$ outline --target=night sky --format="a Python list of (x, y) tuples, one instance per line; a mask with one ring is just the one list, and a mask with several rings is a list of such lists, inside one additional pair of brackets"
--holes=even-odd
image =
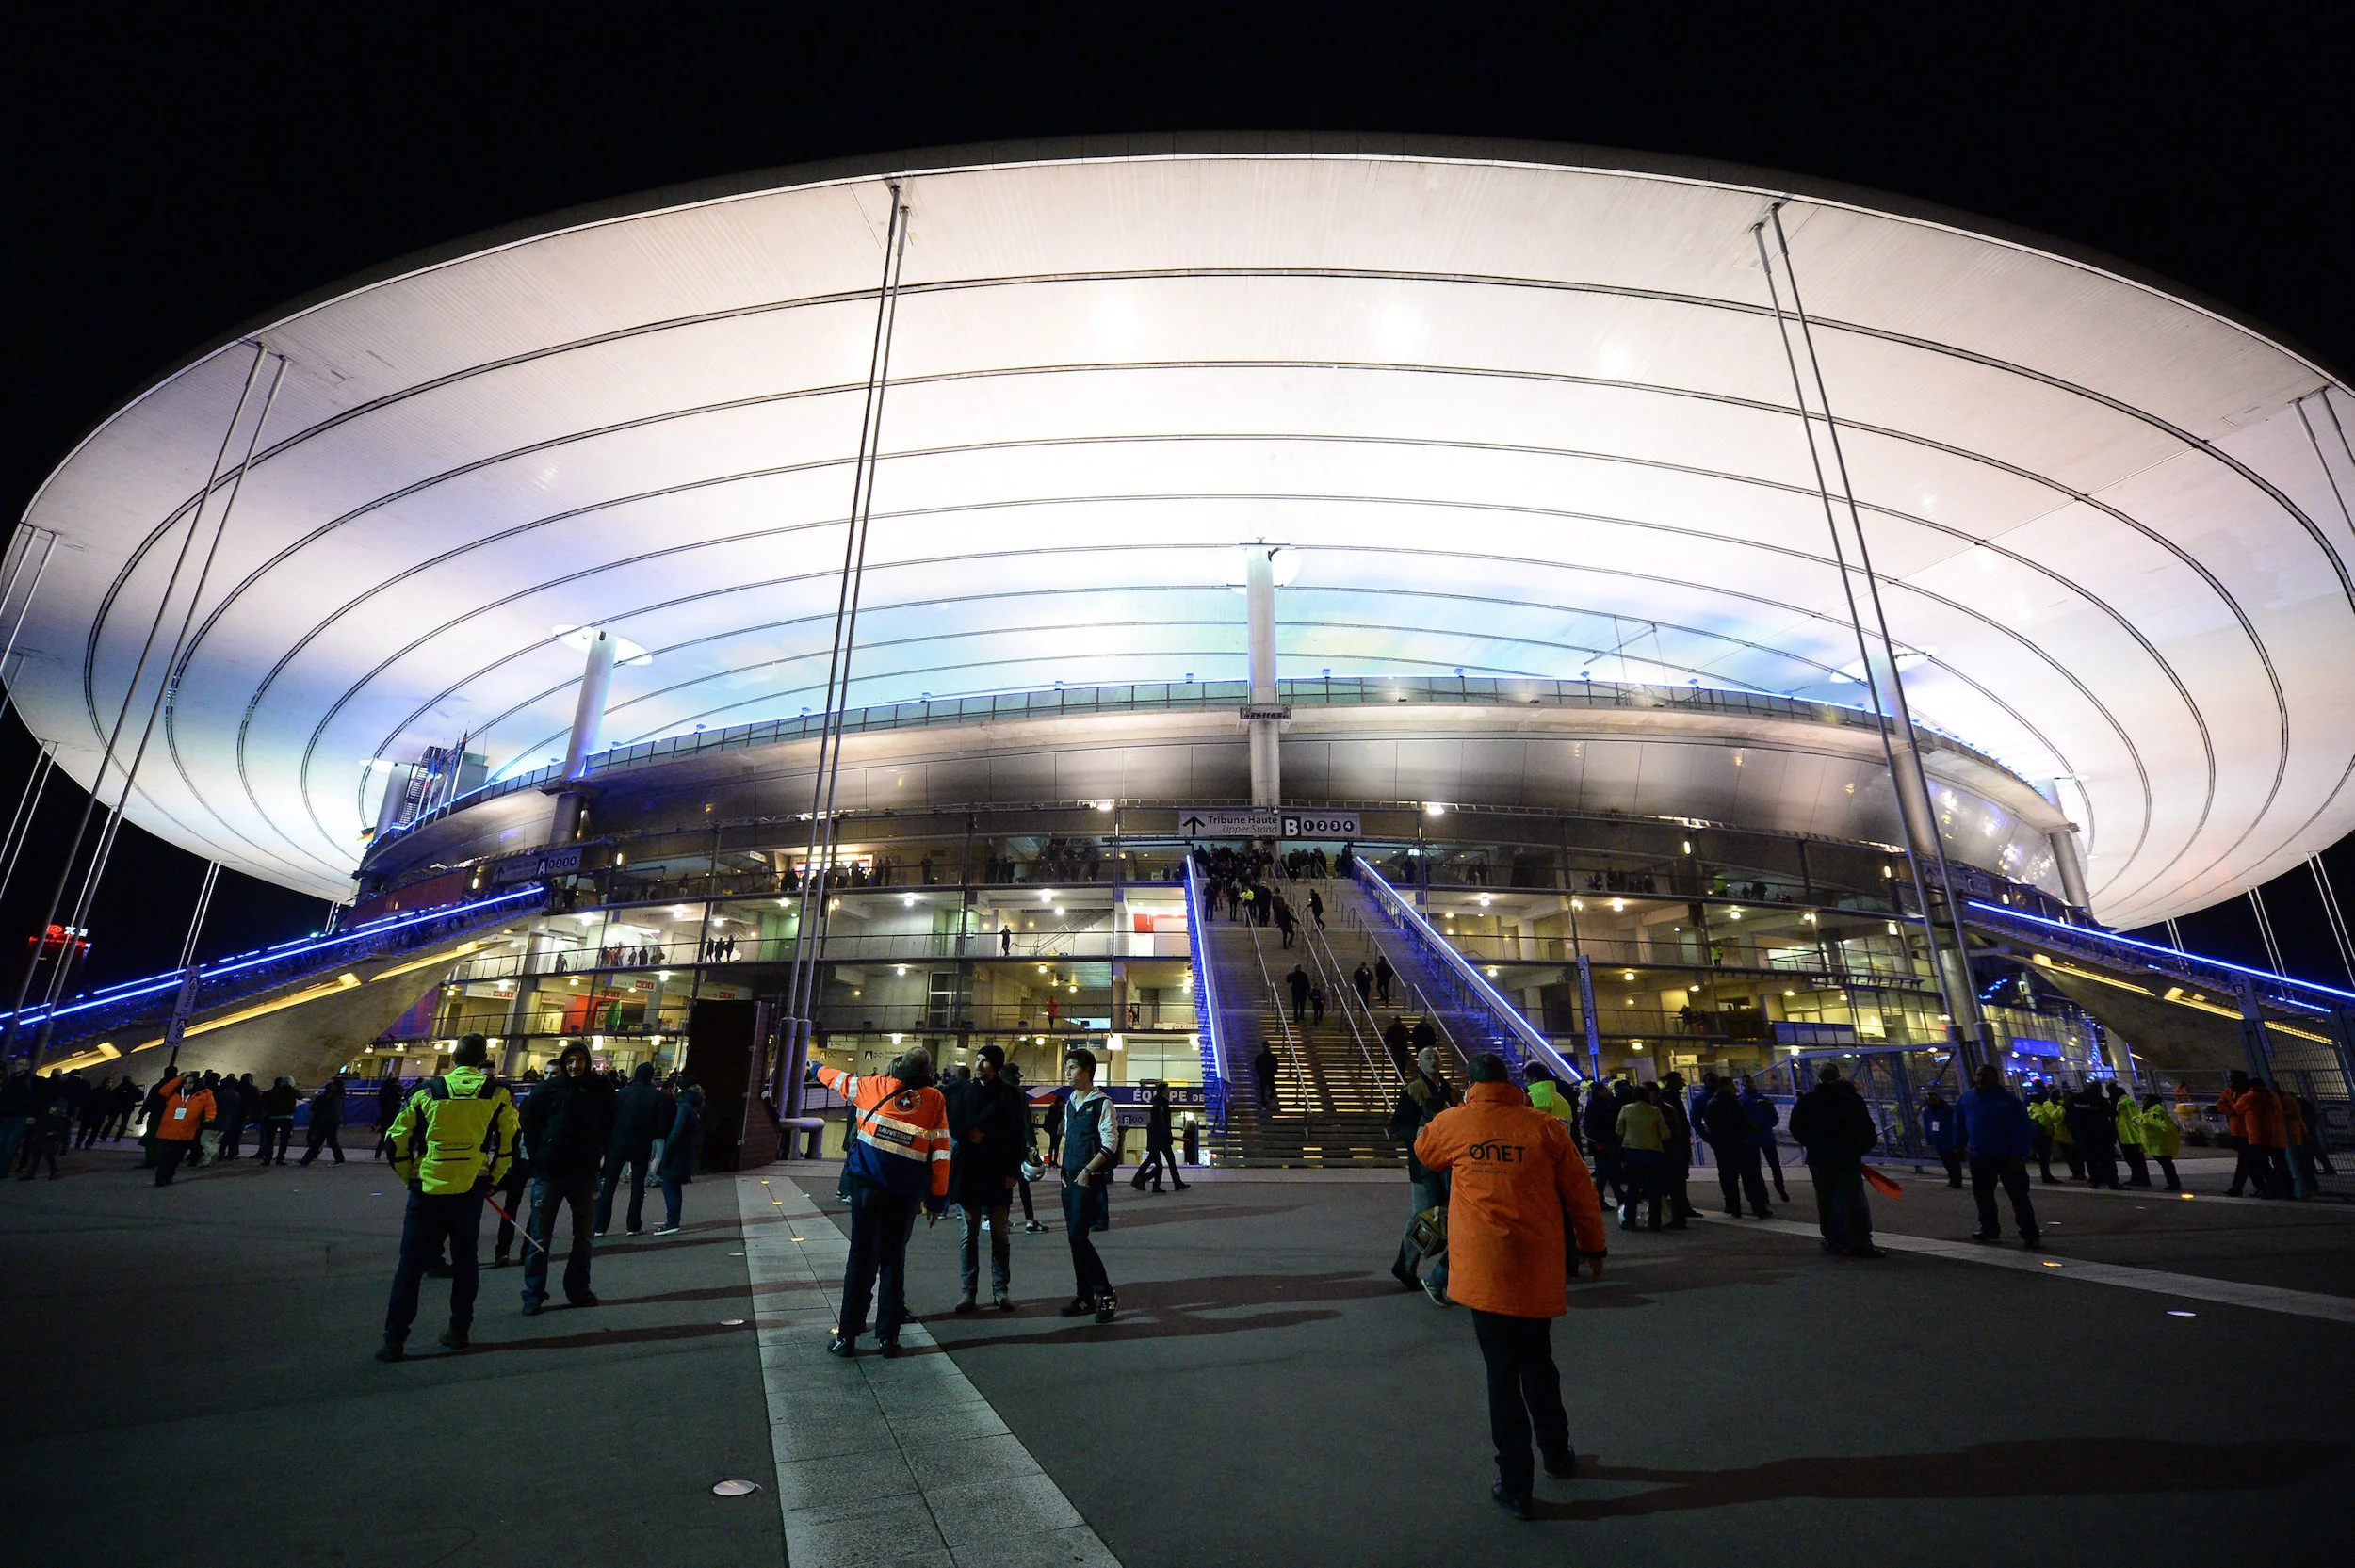
[[(0, 475), (9, 518), (82, 433), (178, 357), (296, 297), (377, 263), (526, 217), (665, 185), (825, 157), (972, 141), (1126, 131), (1319, 128), (1524, 137), (1700, 156), (1825, 177), (1935, 202), (2090, 245), (2225, 302), (2345, 373), (2355, 362), (2353, 164), (2346, 116), (2349, 37), (2344, 24), (2265, 23), (2254, 10), (2101, 6), (1934, 12), (1928, 8), (1688, 8), (1670, 19), (1632, 5), (1603, 22), (1564, 4), (1537, 23), (1502, 8), (1362, 6), (909, 8), (644, 8), (670, 22), (625, 24), (556, 8), (421, 6), (368, 8), (360, 32), (333, 7), (290, 12), (14, 8), (6, 25), (10, 304)], [(175, 962), (203, 864), (127, 828), (94, 917), (91, 981), (148, 974)], [(67, 785), (52, 792), (0, 911), (10, 994), (84, 798)], [(227, 875), (201, 951), (219, 955), (313, 930), (327, 913), (320, 901)], [(2293, 973), (2347, 984), (2303, 867), (2265, 890)], [(2245, 899), (2184, 921), (2193, 947), (2263, 963)], [(34, 753), (14, 716), (0, 722), (0, 813), (14, 807)], [(2355, 839), (2331, 851), (2331, 872), (2355, 913)]]

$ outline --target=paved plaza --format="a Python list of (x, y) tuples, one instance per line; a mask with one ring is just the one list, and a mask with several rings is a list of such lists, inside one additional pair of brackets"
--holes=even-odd
[[(1110, 1327), (1055, 1317), (1072, 1283), (1062, 1232), (1014, 1237), (1016, 1314), (953, 1317), (955, 1228), (918, 1229), (911, 1255), (912, 1355), (843, 1364), (820, 1354), (843, 1246), (833, 1166), (798, 1164), (697, 1181), (680, 1236), (616, 1243), (596, 1261), (597, 1308), (517, 1317), (518, 1271), (486, 1271), (472, 1352), (372, 1362), (402, 1199), (382, 1165), (202, 1172), (161, 1192), (131, 1170), (136, 1156), (101, 1150), (50, 1181), (0, 1189), (0, 1297), (13, 1394), (0, 1495), (10, 1558), (21, 1561), (408, 1564), (1236, 1564), (1493, 1562), (2064, 1563), (2246, 1561), (2254, 1528), (2277, 1562), (2343, 1560), (2342, 1505), (2355, 1469), (2355, 1210), (2041, 1188), (2047, 1253), (1968, 1249), (1969, 1204), (1932, 1174), (1876, 1210), (1893, 1257), (1867, 1264), (1826, 1258), (1804, 1224), (1704, 1221), (1681, 1236), (1618, 1233), (1605, 1280), (1578, 1285), (1554, 1340), (1582, 1462), (1577, 1479), (1539, 1482), (1540, 1518), (1521, 1524), (1492, 1509), (1480, 1364), (1466, 1316), (1401, 1290), (1384, 1270), (1406, 1204), (1393, 1173), (1210, 1172), (1186, 1195), (1116, 1194), (1105, 1252), (1124, 1309)], [(430, 1283), (416, 1347), (428, 1347), (446, 1286)], [(1811, 1220), (1799, 1182), (1778, 1220)], [(747, 1497), (711, 1494), (732, 1477), (760, 1483)], [(2195, 1186), (2220, 1190), (2222, 1171), (2198, 1165)]]

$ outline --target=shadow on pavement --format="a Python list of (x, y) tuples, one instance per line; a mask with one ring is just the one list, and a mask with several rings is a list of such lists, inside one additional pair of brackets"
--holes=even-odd
[(1536, 1517), (1586, 1522), (1800, 1498), (1845, 1501), (1945, 1498), (1988, 1498), (2251, 1491), (2295, 1484), (2344, 1462), (2354, 1449), (2346, 1445), (2271, 1440), (2214, 1444), (2139, 1439), (2098, 1440), (2046, 1439), (1974, 1445), (1957, 1451), (1878, 1456), (1800, 1457), (1729, 1471), (1671, 1470), (1580, 1463), (1579, 1479), (1656, 1484), (1659, 1490), (1593, 1503), (1538, 1500)]

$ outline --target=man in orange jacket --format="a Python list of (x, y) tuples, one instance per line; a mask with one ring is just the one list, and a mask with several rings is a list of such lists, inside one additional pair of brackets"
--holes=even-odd
[(183, 1161), (196, 1146), (200, 1131), (216, 1116), (216, 1098), (193, 1074), (186, 1074), (161, 1087), (163, 1101), (154, 1133), (158, 1156), (154, 1186), (170, 1185)]
[(1551, 1477), (1568, 1478), (1575, 1461), (1551, 1344), (1551, 1321), (1566, 1314), (1570, 1246), (1601, 1276), (1606, 1247), (1600, 1204), (1589, 1173), (1562, 1121), (1531, 1107), (1502, 1058), (1491, 1052), (1470, 1061), (1466, 1103), (1435, 1118), (1417, 1138), (1413, 1153), (1423, 1168), (1451, 1173), (1448, 1213), (1449, 1290), (1454, 1301), (1469, 1308), (1486, 1367), (1492, 1437), (1500, 1477), (1491, 1489), (1492, 1499), (1520, 1517), (1530, 1517), (1535, 1474), (1532, 1433)]
[(897, 1356), (903, 1319), (905, 1254), (919, 1205), (931, 1225), (946, 1208), (953, 1153), (944, 1096), (933, 1086), (929, 1052), (917, 1046), (902, 1054), (883, 1075), (853, 1075), (819, 1065), (812, 1068), (817, 1080), (845, 1096), (852, 1111), (844, 1177), (851, 1190), (852, 1224), (838, 1325), (827, 1350), (841, 1358), (857, 1355), (856, 1340), (865, 1330), (870, 1300), (875, 1301), (874, 1327), (885, 1357)]

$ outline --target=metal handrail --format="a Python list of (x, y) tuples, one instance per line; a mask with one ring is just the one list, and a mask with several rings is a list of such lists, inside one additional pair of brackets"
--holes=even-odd
[(1224, 1042), (1224, 1026), (1215, 983), (1207, 953), (1204, 909), (1197, 865), (1190, 854), (1184, 862), (1189, 946), (1194, 982), (1194, 1002), (1204, 1056), (1205, 1099), (1214, 1125), (1224, 1128), (1226, 1119), (1226, 1097), (1232, 1071)]
[(1359, 878), (1398, 928), (1436, 954), (1443, 966), (1518, 1043), (1569, 1082), (1586, 1077), (1527, 1018), (1486, 981), (1462, 954), (1437, 932), (1371, 865), (1359, 858), (1353, 863)]
[[(1368, 1083), (1386, 1092), (1403, 1080), (1386, 1054), (1377, 1055), (1367, 1042), (1367, 1030), (1361, 1030), (1350, 1005), (1355, 996), (1355, 986), (1347, 983), (1340, 974), (1338, 957), (1332, 951), (1328, 936), (1312, 919), (1304, 917), (1298, 921), (1318, 973), (1351, 1032), (1368, 1070)], [(1371, 1030), (1373, 1021), (1370, 1009), (1365, 1009), (1367, 1027)]]
[(1259, 933), (1259, 922), (1249, 913), (1242, 921), (1249, 934), (1255, 957), (1266, 986), (1287, 1048), (1295, 1080), (1295, 1091), (1304, 1108), (1304, 1117), (1313, 1117), (1314, 1111), (1308, 1108), (1312, 1104), (1304, 1065), (1304, 1054), (1293, 1032), (1289, 1012), (1266, 962)]

